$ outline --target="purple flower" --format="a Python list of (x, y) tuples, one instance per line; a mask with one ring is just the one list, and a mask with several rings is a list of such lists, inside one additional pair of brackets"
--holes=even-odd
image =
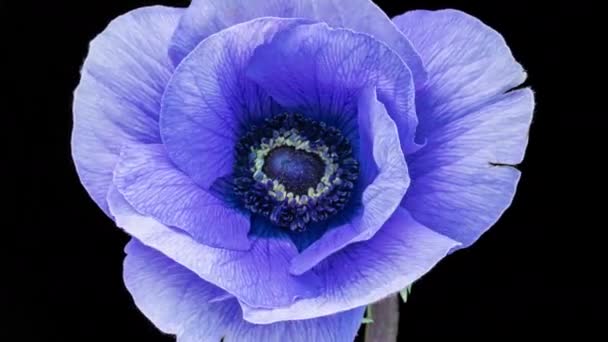
[(515, 89), (527, 76), (499, 34), (475, 18), (455, 10), (408, 12), (391, 20), (370, 0), (194, 0), (189, 8), (145, 7), (116, 18), (91, 44), (74, 97), (73, 155), (81, 180), (94, 202), (133, 238), (126, 248), (124, 280), (139, 309), (163, 332), (177, 335), (178, 341), (302, 341), (353, 341), (366, 306), (402, 289), (426, 273), (448, 253), (472, 244), (497, 220), (513, 198), (520, 173), (512, 166), (522, 161), (534, 105), (531, 89)]

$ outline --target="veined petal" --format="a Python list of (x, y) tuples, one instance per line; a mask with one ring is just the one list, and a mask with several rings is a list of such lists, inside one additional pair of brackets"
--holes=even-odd
[(526, 77), (524, 70), (514, 58), (503, 37), (497, 32), (472, 16), (456, 10), (412, 11), (393, 19), (399, 28), (407, 35), (421, 55), (429, 74), (429, 79), (425, 87), (417, 92), (417, 111), (420, 121), (418, 135), (426, 141), (426, 146), (408, 158), (412, 183), (403, 204), (416, 219), (431, 228), (462, 243), (462, 248), (470, 245), (494, 224), (511, 203), (520, 176), (519, 171), (512, 167), (522, 161), (527, 143), (534, 106), (533, 93), (528, 89), (506, 92), (522, 83)]
[(114, 183), (117, 189), (134, 208), (140, 213), (154, 217), (165, 225), (183, 230), (199, 242), (212, 247), (247, 250), (251, 244), (247, 236), (250, 228), (250, 214), (230, 207), (225, 201), (202, 189), (189, 178), (175, 167), (168, 158), (163, 145), (131, 145), (124, 148), (114, 173)]
[[(120, 227), (144, 244), (159, 251), (168, 257), (187, 268), (203, 279), (221, 288), (230, 294), (255, 307), (267, 308), (288, 305), (298, 298), (308, 298), (318, 295), (319, 278), (311, 273), (297, 277), (289, 274), (289, 261), (297, 254), (297, 250), (288, 237), (276, 236), (270, 238), (256, 237), (249, 251), (237, 251), (210, 247), (199, 243), (190, 236), (166, 226), (151, 217), (144, 216), (133, 209), (116, 189), (112, 188), (107, 196), (111, 213)], [(258, 232), (264, 230), (263, 222), (253, 222), (252, 225)]]
[(361, 165), (360, 182), (364, 188), (362, 195), (362, 209), (347, 223), (328, 231), (318, 240), (304, 250), (292, 260), (291, 272), (295, 274), (301, 274), (309, 270), (331, 254), (342, 249), (348, 244), (369, 239), (380, 229), (398, 207), (409, 185), (409, 177), (407, 167), (403, 153), (400, 148), (397, 127), (386, 111), (385, 107), (377, 100), (375, 88), (366, 88), (360, 96), (358, 107), (358, 124), (361, 143), (359, 160)]
[(528, 142), (528, 132), (531, 122), (534, 105), (534, 98), (531, 89), (523, 89), (511, 92), (498, 98), (495, 102), (468, 114), (433, 132), (426, 147), (414, 155), (409, 161), (412, 183), (402, 205), (409, 210), (416, 219), (433, 229), (462, 243), (464, 248), (475, 241), (496, 222), (512, 201), (521, 173), (513, 166), (521, 162)]
[(95, 202), (108, 214), (106, 195), (112, 181), (112, 173), (123, 144), (136, 142), (143, 143), (158, 143), (160, 139), (158, 124), (161, 96), (173, 70), (173, 66), (168, 57), (168, 48), (169, 40), (184, 9), (155, 6), (137, 9), (121, 16), (112, 21), (105, 30), (91, 42), (89, 51), (81, 71), (81, 80), (74, 93), (73, 113), (74, 121), (71, 144), (73, 158), (82, 183)]
[(422, 85), (426, 79), (426, 74), (420, 58), (407, 39), (391, 21), (381, 9), (370, 0), (193, 0), (179, 24), (171, 43), (170, 52), (171, 57), (176, 65), (200, 42), (213, 34), (236, 24), (262, 17), (303, 18), (326, 23), (333, 27), (341, 27), (370, 35), (390, 46), (408, 66), (412, 70), (414, 79), (417, 85)]
[(131, 240), (126, 249), (127, 254), (124, 265), (124, 277), (126, 285), (139, 309), (163, 332), (176, 335), (178, 342), (220, 341), (223, 336), (228, 341), (251, 342), (281, 342), (285, 341), (296, 342), (352, 342), (360, 325), (365, 306), (334, 315), (306, 320), (279, 322), (265, 325), (256, 325), (243, 320), (242, 313), (237, 300), (221, 289), (203, 280), (191, 271), (155, 250), (144, 245), (136, 240)]
[(453, 248), (459, 245), (459, 243), (428, 228), (413, 219), (405, 209), (399, 207), (388, 222), (369, 240), (350, 245), (333, 255), (305, 274), (314, 273), (321, 278), (323, 286), (319, 296), (299, 300), (288, 306), (271, 309), (254, 308), (241, 302), (245, 319), (254, 323), (263, 324), (286, 320), (308, 319), (314, 316), (331, 314), (369, 304), (399, 291), (419, 278), (431, 269)]
[(516, 61), (502, 36), (479, 20), (461, 11), (449, 9), (436, 11), (417, 10), (408, 12), (393, 19), (396, 24), (412, 43), (421, 56), (428, 73), (428, 82), (416, 93), (417, 111), (420, 122), (417, 133), (420, 138), (427, 139), (436, 128), (448, 124), (471, 111), (493, 101), (494, 97), (500, 95), (524, 82), (526, 75), (521, 65)]
[(245, 77), (245, 70), (255, 49), (260, 45), (269, 42), (279, 32), (306, 22), (298, 19), (264, 18), (231, 27), (205, 40), (183, 60), (173, 75), (163, 98), (161, 118), (161, 134), (169, 155), (176, 165), (204, 189), (209, 189), (216, 180), (231, 173), (234, 165), (234, 152), (237, 141), (253, 124), (276, 113), (278, 109), (266, 92), (253, 82)]
[(357, 109), (359, 92), (368, 87), (375, 87), (379, 101), (385, 105), (388, 113), (397, 125), (402, 149), (406, 152), (414, 151), (420, 147), (414, 142), (417, 121), (414, 100), (414, 88), (411, 71), (388, 46), (370, 36), (344, 29), (334, 29), (322, 23), (294, 27), (279, 34), (268, 44), (260, 46), (256, 51), (247, 70), (247, 75), (264, 89), (282, 106), (338, 128), (352, 139), (357, 131)]

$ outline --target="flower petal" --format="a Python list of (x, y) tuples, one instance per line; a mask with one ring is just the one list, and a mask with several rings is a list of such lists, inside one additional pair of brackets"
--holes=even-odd
[(344, 29), (332, 29), (323, 23), (298, 26), (280, 33), (268, 44), (258, 47), (252, 59), (246, 74), (259, 84), (280, 104), (292, 111), (300, 112), (318, 120), (322, 120), (340, 129), (352, 139), (352, 133), (357, 131), (357, 107), (358, 95), (365, 87), (376, 87), (378, 98), (386, 107), (389, 114), (396, 123), (399, 130), (402, 149), (407, 152), (416, 150), (418, 146), (414, 143), (415, 131), (417, 123), (414, 100), (414, 88), (410, 71), (389, 47), (369, 36)]
[[(251, 249), (247, 251), (237, 251), (210, 247), (199, 243), (187, 235), (163, 225), (151, 217), (144, 216), (134, 210), (116, 189), (112, 188), (107, 196), (110, 210), (119, 227), (146, 245), (155, 249), (192, 271), (205, 280), (223, 289), (227, 292), (254, 307), (273, 307), (288, 305), (298, 298), (308, 298), (318, 294), (319, 279), (313, 273), (295, 277), (288, 273), (289, 262), (298, 252), (288, 237), (276, 236), (269, 238), (259, 237), (253, 241)], [(254, 221), (251, 228), (257, 231), (263, 230), (262, 223)]]
[(435, 129), (461, 117), (474, 109), (479, 108), (489, 102), (495, 97), (521, 84), (527, 78), (524, 70), (515, 60), (501, 35), (477, 19), (460, 11), (447, 9), (438, 11), (410, 11), (393, 19), (401, 30), (410, 40), (421, 56), (428, 73), (428, 82), (417, 93), (417, 111), (420, 122), (417, 135), (425, 140)]
[(455, 241), (435, 232), (415, 221), (404, 208), (398, 208), (388, 222), (369, 240), (351, 245), (336, 253), (305, 274), (314, 273), (321, 277), (323, 285), (320, 296), (296, 301), (292, 305), (273, 309), (257, 309), (241, 302), (245, 319), (253, 323), (262, 324), (285, 320), (307, 319), (319, 315), (327, 315), (365, 305), (379, 300), (406, 287), (426, 273), (447, 254), (449, 250), (459, 244)]
[(231, 174), (234, 162), (234, 148), (240, 136), (250, 129), (250, 125), (256, 123), (262, 118), (273, 115), (277, 109), (270, 97), (253, 82), (247, 79), (244, 71), (256, 47), (271, 40), (277, 32), (302, 24), (303, 20), (289, 19), (265, 18), (231, 27), (205, 40), (185, 58), (175, 71), (163, 98), (161, 118), (161, 134), (171, 159), (200, 186), (207, 189), (219, 178)]
[(295, 274), (301, 274), (307, 271), (331, 254), (343, 248), (348, 244), (369, 239), (378, 231), (391, 216), (400, 203), (409, 185), (409, 177), (407, 167), (403, 153), (400, 148), (397, 127), (386, 111), (384, 105), (377, 100), (375, 88), (366, 88), (360, 96), (358, 110), (358, 125), (360, 133), (360, 159), (361, 165), (360, 181), (365, 187), (362, 197), (363, 208), (351, 221), (342, 226), (331, 229), (292, 260), (290, 271)]
[(165, 225), (178, 228), (185, 231), (198, 241), (212, 247), (235, 249), (247, 249), (251, 246), (247, 236), (250, 226), (250, 215), (229, 207), (226, 202), (199, 187), (170, 162), (162, 145), (132, 145), (124, 148), (114, 173), (114, 183), (117, 189), (134, 208), (140, 213), (154, 217)]
[(111, 184), (113, 170), (123, 144), (132, 142), (155, 143), (160, 141), (158, 118), (161, 96), (174, 67), (167, 57), (168, 42), (184, 9), (156, 6), (137, 9), (121, 16), (112, 21), (105, 30), (91, 42), (89, 51), (81, 71), (81, 80), (75, 91), (73, 107), (74, 123), (71, 142), (73, 157), (80, 179), (94, 201), (108, 214), (106, 195)]
[(221, 289), (205, 281), (186, 268), (178, 264), (154, 249), (147, 247), (133, 239), (126, 247), (127, 254), (124, 265), (124, 277), (126, 285), (139, 309), (163, 332), (177, 335), (177, 342), (219, 341), (223, 337), (228, 341), (251, 342), (281, 342), (285, 341), (302, 342), (352, 342), (360, 325), (364, 309), (363, 307), (330, 316), (306, 320), (282, 322), (266, 325), (256, 325), (242, 320), (242, 313), (237, 300)]
[(326, 23), (333, 27), (341, 27), (368, 34), (390, 46), (408, 66), (412, 70), (416, 84), (423, 84), (426, 79), (426, 74), (419, 56), (407, 39), (395, 26), (382, 10), (370, 0), (228, 0), (194, 0), (181, 20), (172, 40), (170, 50), (170, 56), (176, 65), (203, 40), (213, 34), (236, 24), (263, 17), (304, 18)]
[(416, 219), (431, 228), (462, 243), (464, 247), (470, 245), (494, 224), (510, 204), (513, 198), (520, 175), (518, 170), (510, 166), (521, 162), (528, 142), (528, 131), (532, 117), (534, 105), (534, 98), (531, 89), (523, 89), (510, 92), (496, 99), (494, 103), (469, 113), (443, 127), (439, 128), (429, 137), (427, 145), (408, 160), (412, 182), (403, 203)]

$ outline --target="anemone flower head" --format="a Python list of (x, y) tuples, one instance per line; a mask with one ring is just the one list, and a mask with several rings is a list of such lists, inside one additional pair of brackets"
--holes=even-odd
[(353, 341), (366, 306), (409, 286), (452, 251), (472, 245), (497, 220), (512, 200), (520, 174), (513, 166), (522, 161), (534, 105), (531, 89), (512, 90), (527, 77), (500, 35), (476, 18), (456, 10), (410, 11), (391, 20), (370, 0), (194, 0), (188, 8), (142, 7), (116, 18), (92, 41), (74, 97), (73, 157), (82, 183), (98, 206), (130, 236), (124, 267), (124, 280), (138, 308), (163, 332), (176, 335), (178, 341)]

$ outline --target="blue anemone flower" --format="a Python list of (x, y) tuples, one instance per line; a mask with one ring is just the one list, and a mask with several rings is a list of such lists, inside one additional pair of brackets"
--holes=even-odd
[(73, 157), (82, 183), (98, 206), (132, 237), (124, 264), (124, 280), (139, 309), (163, 332), (176, 335), (178, 341), (353, 341), (366, 306), (402, 289), (425, 274), (447, 254), (473, 244), (499, 217), (511, 203), (520, 174), (515, 167), (524, 156), (534, 104), (530, 88), (516, 89), (527, 77), (498, 33), (475, 18), (457, 10), (411, 11), (391, 20), (370, 0), (194, 0), (187, 9), (156, 6), (137, 9), (117, 18), (91, 43), (74, 99)]

